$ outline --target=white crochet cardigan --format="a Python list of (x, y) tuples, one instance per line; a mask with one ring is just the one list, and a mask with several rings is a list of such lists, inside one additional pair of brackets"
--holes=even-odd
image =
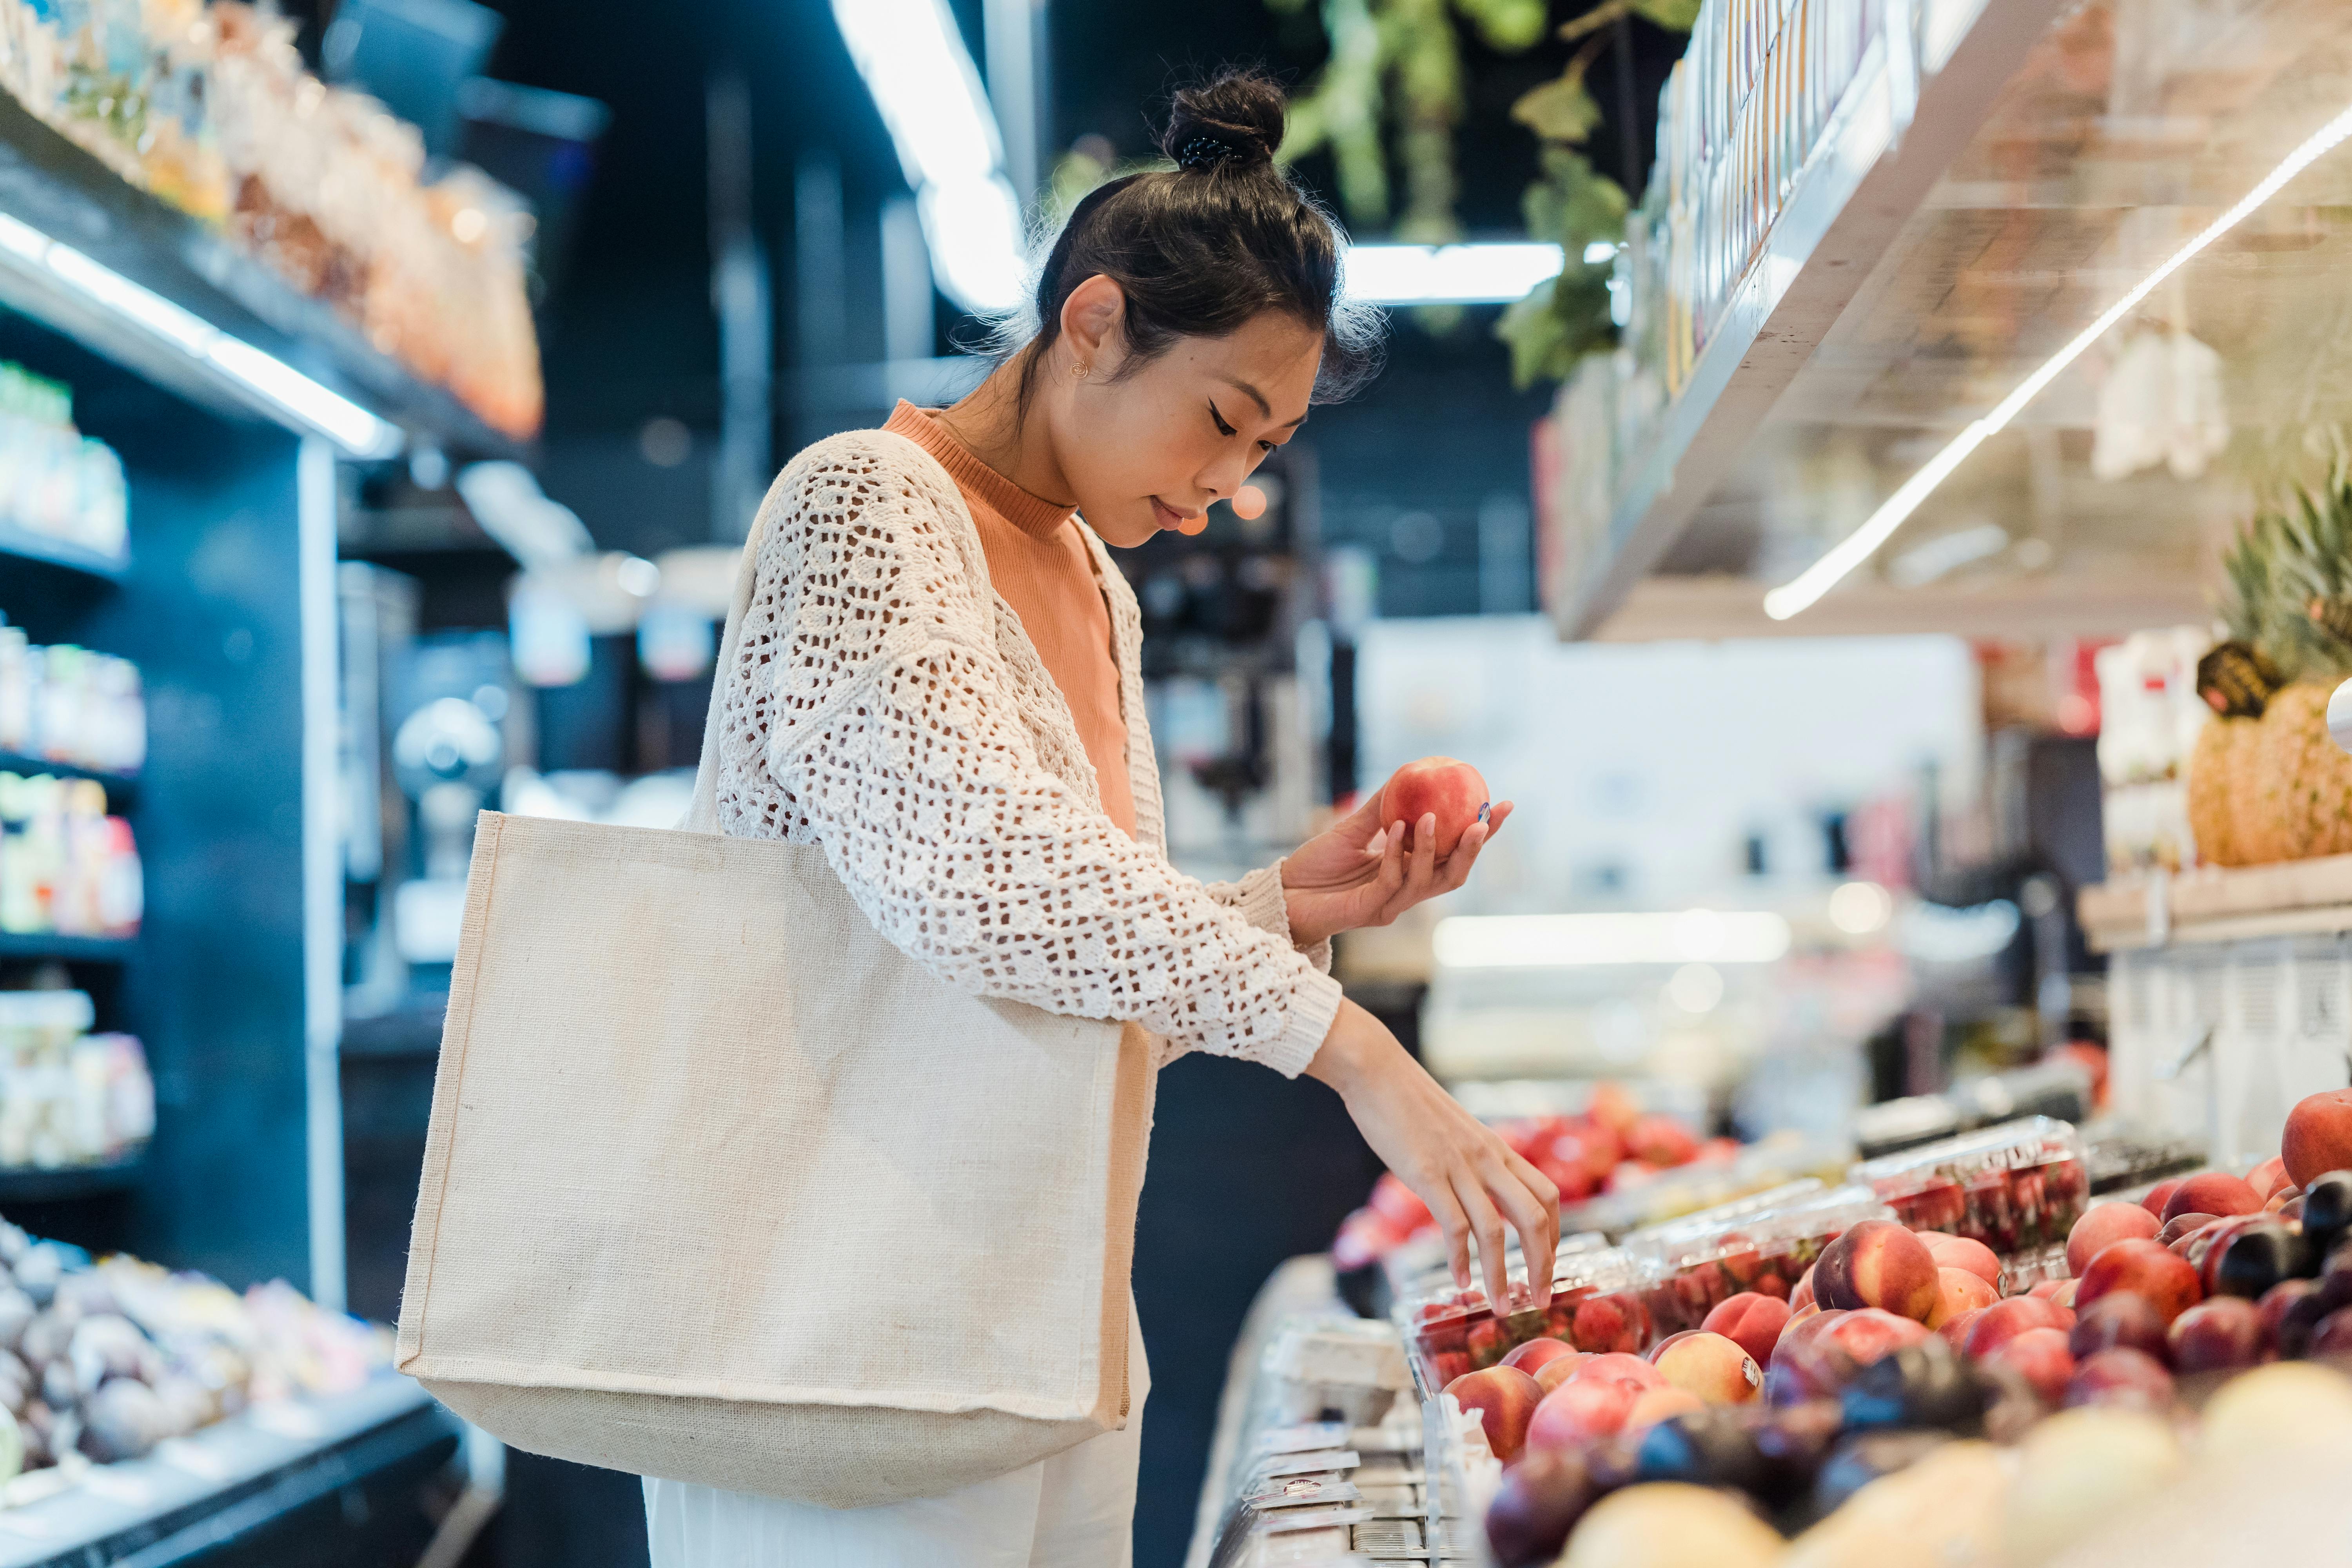
[(933, 974), (968, 993), (1021, 1001), (1062, 1015), (1138, 1022), (1162, 1038), (1161, 1063), (1190, 1048), (1259, 1061), (1295, 1077), (1328, 1034), (1341, 998), (1324, 948), (1304, 954), (1292, 944), (1277, 865), (1232, 884), (1204, 885), (1168, 864), (1158, 774), (1139, 678), (1140, 616), (1132, 593), (1090, 530), (1083, 530), (1110, 612), (1138, 826), (1132, 840), (1104, 815), (1095, 774), (1066, 703), (1012, 608), (992, 590), (976, 527), (950, 475), (914, 442), (884, 431), (835, 436), (806, 449), (779, 477), (761, 508), (754, 590), (724, 690), (717, 805), (721, 832), (817, 844), (877, 930)]

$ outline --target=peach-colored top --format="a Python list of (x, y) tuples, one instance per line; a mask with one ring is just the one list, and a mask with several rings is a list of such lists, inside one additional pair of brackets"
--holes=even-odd
[(994, 591), (1011, 606), (1070, 709), (1076, 732), (1093, 766), (1104, 811), (1131, 838), (1136, 831), (1136, 812), (1127, 758), (1128, 737), (1108, 611), (1074, 510), (1034, 496), (985, 464), (929, 412), (901, 400), (883, 428), (915, 442), (946, 469), (973, 516)]

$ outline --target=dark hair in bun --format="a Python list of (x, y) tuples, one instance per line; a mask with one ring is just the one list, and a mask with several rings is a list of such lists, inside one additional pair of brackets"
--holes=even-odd
[(1182, 337), (1223, 337), (1267, 310), (1288, 314), (1325, 335), (1316, 402), (1346, 396), (1377, 371), (1384, 322), (1378, 310), (1341, 298), (1345, 237), (1337, 222), (1274, 161), (1286, 121), (1282, 88), (1263, 74), (1229, 68), (1175, 94), (1161, 146), (1177, 168), (1127, 176), (1098, 187), (1077, 204), (1043, 263), (1032, 302), (1034, 334), (1020, 347), (1022, 403), (1027, 404), (1042, 356), (1058, 334), (1061, 310), (1078, 285), (1099, 273), (1118, 282), (1125, 296), (1124, 332), (1131, 367), (1149, 362)]

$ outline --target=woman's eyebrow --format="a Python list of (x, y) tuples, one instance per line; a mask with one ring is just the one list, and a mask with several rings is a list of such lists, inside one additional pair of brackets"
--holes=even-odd
[[(1241, 391), (1255, 402), (1264, 416), (1269, 419), (1273, 416), (1270, 404), (1262, 392), (1249, 383), (1232, 376), (1220, 376), (1221, 380)], [(1307, 413), (1302, 413), (1299, 416), (1286, 423), (1285, 427), (1295, 427), (1304, 423), (1307, 416)]]

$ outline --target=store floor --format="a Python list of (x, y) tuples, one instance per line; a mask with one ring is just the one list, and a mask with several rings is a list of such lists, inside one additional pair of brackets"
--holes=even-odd
[[(1286, 1081), (1262, 1068), (1193, 1055), (1173, 1065), (1160, 1079), (1150, 1170), (1139, 1210), (1134, 1286), (1154, 1382), (1147, 1415), (1136, 1528), (1136, 1568), (1179, 1568), (1186, 1550), (1230, 1352), (1254, 1293), (1283, 1258), (1325, 1247), (1343, 1215), (1361, 1202), (1380, 1169), (1332, 1093), (1311, 1080)], [(430, 1097), (436, 1029), (415, 1026), (400, 1034), (377, 1029), (346, 1055), (344, 1072), (352, 1310), (381, 1321), (395, 1316)], [(647, 1561), (636, 1479), (522, 1454), (509, 1458), (507, 1504), (464, 1562), (466, 1568), (638, 1568)], [(1391, 1021), (1412, 1044), (1410, 1002)]]

